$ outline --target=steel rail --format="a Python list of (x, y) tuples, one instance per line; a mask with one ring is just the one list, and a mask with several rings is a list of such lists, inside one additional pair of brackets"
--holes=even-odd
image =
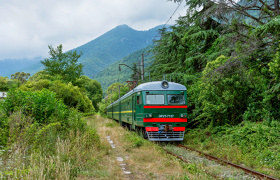
[(240, 169), (247, 173), (251, 174), (260, 178), (270, 180), (278, 180), (277, 178), (267, 175), (261, 173), (250, 169), (233, 163), (216, 157), (206, 153), (204, 153), (200, 151), (193, 148), (189, 147), (179, 144), (178, 145), (178, 146), (189, 150), (198, 152), (199, 154), (203, 155), (209, 159), (214, 160), (218, 162), (222, 162), (232, 166), (236, 168)]
[[(176, 157), (186, 163), (190, 164), (190, 162), (180, 156), (177, 155), (167, 150), (162, 147), (161, 147), (166, 153)], [(214, 174), (204, 169), (203, 171), (207, 174), (211, 175), (212, 176), (217, 179), (224, 179), (222, 178), (221, 178)]]

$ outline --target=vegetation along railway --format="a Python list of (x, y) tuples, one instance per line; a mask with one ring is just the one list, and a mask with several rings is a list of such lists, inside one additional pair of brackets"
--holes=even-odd
[[(238, 169), (240, 169), (244, 171), (245, 173), (250, 174), (260, 179), (273, 180), (278, 180), (277, 178), (261, 173), (247, 168), (233, 163), (219, 158), (214, 156), (200, 151), (190, 147), (185, 146), (181, 144), (178, 144), (178, 147), (184, 148), (184, 149), (196, 152), (210, 160), (212, 160), (222, 164), (229, 165)], [(167, 150), (162, 147), (163, 150), (167, 152), (166, 153), (170, 154), (176, 157), (184, 162), (188, 163), (188, 161), (183, 158), (179, 155), (175, 154), (172, 152)], [(206, 173), (212, 176), (217, 179), (221, 179), (216, 175), (208, 171), (204, 170)]]
[(165, 81), (159, 81), (143, 83), (136, 87), (116, 101), (110, 104), (107, 108), (107, 115), (111, 118), (117, 120), (120, 124), (128, 127), (129, 129), (134, 130), (138, 129), (144, 132), (146, 138), (147, 138), (151, 141), (183, 141), (184, 137), (185, 129), (187, 125), (187, 90), (185, 86), (180, 84), (163, 80)]

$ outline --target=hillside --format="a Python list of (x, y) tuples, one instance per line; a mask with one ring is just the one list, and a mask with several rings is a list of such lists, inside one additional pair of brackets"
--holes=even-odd
[[(132, 70), (127, 67), (123, 66), (121, 66), (121, 72), (119, 72), (119, 64), (125, 64), (131, 67), (132, 67), (133, 63), (138, 63), (141, 59), (141, 54), (143, 53), (144, 49), (141, 49), (123, 58), (107, 67), (102, 70), (96, 75), (94, 79), (100, 82), (103, 90), (105, 92), (109, 86), (113, 83), (117, 82), (121, 82), (122, 83), (126, 81), (131, 80), (130, 77), (133, 72)], [(150, 53), (144, 56), (144, 67), (146, 68), (151, 65), (152, 59), (152, 54)], [(151, 45), (146, 48), (145, 48), (145, 52), (148, 52), (152, 47)], [(145, 77), (149, 75), (147, 73), (145, 70)]]
[[(140, 49), (147, 47), (151, 42), (155, 36), (158, 32), (158, 29), (164, 27), (161, 25), (146, 31), (137, 31), (126, 25), (120, 25), (102, 35), (95, 39), (81, 46), (72, 50), (77, 50), (77, 52), (82, 52), (83, 54), (79, 60), (84, 66), (83, 70), (85, 75), (92, 78), (96, 75), (103, 69), (120, 59)], [(27, 72), (33, 74), (42, 69), (43, 66), (39, 63), (36, 64), (23, 69), (22, 71)]]
[(118, 60), (130, 54), (135, 51), (143, 48), (149, 45), (156, 34), (158, 29), (163, 26), (159, 26), (147, 31), (137, 31), (133, 29), (126, 25), (120, 25), (110, 31), (90, 42), (86, 44), (75, 49), (75, 50), (83, 52), (83, 56), (80, 58), (80, 62), (81, 62), (85, 65), (84, 69), (84, 73), (91, 78), (104, 68)]

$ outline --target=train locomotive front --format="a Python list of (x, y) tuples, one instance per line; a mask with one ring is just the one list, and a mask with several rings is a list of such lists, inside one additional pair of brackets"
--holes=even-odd
[(144, 83), (138, 86), (116, 101), (107, 107), (107, 115), (111, 118), (117, 120), (120, 124), (128, 126), (131, 129), (141, 129), (145, 132), (145, 136), (151, 141), (183, 141), (185, 129), (187, 125), (187, 91), (186, 87), (180, 84), (172, 82), (169, 82), (165, 81), (159, 81)]

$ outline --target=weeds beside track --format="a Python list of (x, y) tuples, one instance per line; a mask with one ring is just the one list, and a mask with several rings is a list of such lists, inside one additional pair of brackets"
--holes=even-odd
[[(215, 161), (219, 163), (225, 165), (223, 164), (229, 165), (235, 168), (243, 170), (246, 174), (249, 174), (254, 176), (260, 179), (275, 180), (277, 180), (278, 179), (271, 176), (267, 175), (261, 173), (247, 168), (233, 163), (216, 157), (202, 152), (193, 148), (188, 147), (181, 144), (178, 144), (177, 147), (183, 148), (188, 150), (196, 152), (210, 160)], [(162, 147), (162, 148), (165, 152), (174, 156), (186, 163), (190, 164), (191, 163), (187, 160), (178, 155), (173, 153), (174, 152), (169, 151)], [(204, 169), (203, 171), (209, 175), (210, 175), (216, 179), (222, 179), (224, 178), (219, 176)]]

